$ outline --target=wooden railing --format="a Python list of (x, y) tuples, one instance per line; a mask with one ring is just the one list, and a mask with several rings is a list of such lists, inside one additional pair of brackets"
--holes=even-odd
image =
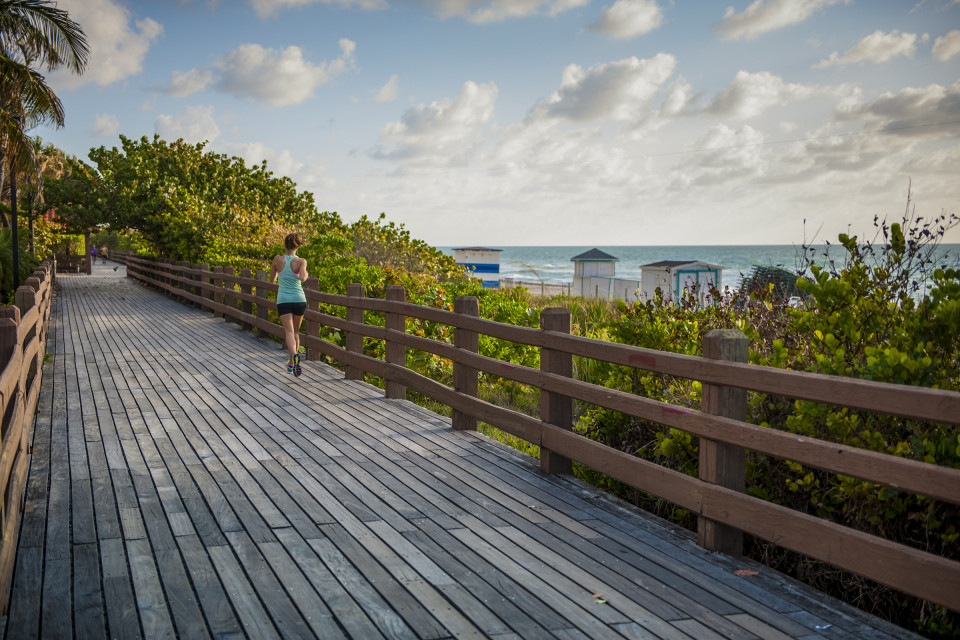
[[(386, 397), (403, 398), (408, 388), (451, 407), (454, 428), (474, 429), (479, 419), (541, 447), (541, 469), (548, 473), (571, 471), (571, 459), (691, 511), (699, 517), (698, 543), (713, 550), (740, 554), (743, 532), (871, 579), (911, 595), (960, 612), (960, 563), (743, 494), (745, 449), (960, 505), (960, 471), (745, 423), (747, 390), (929, 421), (960, 425), (960, 393), (784, 370), (747, 364), (747, 339), (738, 331), (713, 331), (705, 336), (702, 358), (571, 336), (569, 311), (561, 308), (544, 309), (539, 330), (479, 319), (476, 298), (457, 298), (454, 312), (405, 303), (403, 287), (387, 287), (385, 300), (366, 298), (361, 285), (350, 285), (347, 296), (317, 292), (315, 277), (307, 280), (306, 334), (300, 339), (312, 360), (323, 354), (344, 364), (347, 379), (360, 379), (365, 371), (386, 380)], [(235, 273), (232, 267), (208, 269), (206, 265), (172, 264), (115, 254), (126, 261), (129, 276), (265, 335), (282, 336), (282, 328), (267, 319), (267, 310), (277, 308), (270, 295), (277, 290), (264, 271)], [(689, 432), (700, 437), (700, 478), (694, 478), (609, 447), (572, 432), (572, 398)], [(701, 411), (693, 410), (572, 379), (573, 355), (699, 381), (704, 385)], [(505, 409), (477, 398), (478, 371), (541, 388), (541, 420)], [(541, 348), (541, 368), (537, 370), (485, 357), (478, 353), (479, 334)], [(453, 361), (454, 389), (405, 368), (408, 347)], [(407, 317), (454, 326), (454, 345), (404, 333)], [(385, 361), (363, 355), (363, 337), (386, 341)], [(345, 350), (317, 336), (321, 324), (346, 332)], [(346, 307), (346, 319), (318, 312), (318, 303)], [(384, 313), (385, 327), (363, 324), (363, 311)]]
[(56, 258), (56, 271), (59, 273), (74, 273), (87, 272), (88, 260), (88, 256), (79, 254), (60, 256)]
[(24, 493), (29, 465), (33, 425), (36, 418), (42, 368), (46, 347), (46, 335), (50, 315), (54, 266), (47, 260), (15, 292), (15, 306), (0, 306), (0, 362), (4, 363), (0, 376), (0, 407), (2, 411), (2, 429), (0, 433), (0, 519), (2, 523), (2, 538), (0, 546), (0, 615), (5, 615), (8, 603), (24, 500)]

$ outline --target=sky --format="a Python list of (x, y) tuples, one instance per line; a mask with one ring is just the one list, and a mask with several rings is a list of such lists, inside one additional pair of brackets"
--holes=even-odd
[[(93, 148), (120, 146), (120, 136), (207, 141), (208, 149), (268, 167), (313, 193), (319, 210), (336, 211), (346, 222), (382, 213), (432, 245), (745, 245), (834, 241), (840, 232), (873, 238), (875, 215), (895, 222), (905, 214), (908, 188), (918, 217), (960, 211), (960, 0), (372, 0), (57, 0), (86, 33), (92, 50), (87, 70), (81, 77), (54, 70), (47, 79), (64, 103), (66, 125), (31, 132), (84, 160)], [(954, 228), (945, 241), (960, 242), (960, 228)]]

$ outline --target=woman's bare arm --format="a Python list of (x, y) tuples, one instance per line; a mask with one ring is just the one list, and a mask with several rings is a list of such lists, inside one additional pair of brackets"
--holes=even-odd
[(271, 264), (271, 272), (269, 280), (271, 283), (275, 283), (280, 270), (282, 270), (283, 266), (278, 267), (278, 258), (282, 258), (279, 256), (275, 256)]

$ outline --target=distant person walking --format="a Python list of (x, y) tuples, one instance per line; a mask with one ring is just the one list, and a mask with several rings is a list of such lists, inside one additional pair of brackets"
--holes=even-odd
[(306, 307), (306, 298), (301, 285), (308, 278), (307, 261), (296, 256), (298, 248), (305, 243), (297, 232), (286, 235), (284, 242), (286, 255), (276, 255), (272, 260), (270, 281), (279, 283), (277, 299), (277, 307), (284, 333), (285, 343), (290, 356), (287, 365), (287, 372), (299, 377), (301, 373), (299, 334)]
[(91, 263), (90, 261), (91, 266), (95, 265), (98, 253), (96, 246), (92, 246), (91, 249)]
[(109, 251), (107, 245), (104, 244), (100, 250), (100, 256), (102, 260), (102, 264), (107, 264), (108, 255)]

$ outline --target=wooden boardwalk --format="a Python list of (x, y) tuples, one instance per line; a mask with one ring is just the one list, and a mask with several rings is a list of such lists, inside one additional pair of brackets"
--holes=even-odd
[[(96, 266), (93, 275), (58, 276), (62, 288), (54, 307), (14, 582), (5, 638), (424, 638), (906, 638), (912, 635), (823, 596), (765, 568), (697, 548), (692, 537), (570, 478), (540, 475), (534, 462), (477, 434), (453, 431), (448, 421), (405, 401), (385, 400), (379, 389), (346, 380), (336, 369), (308, 362), (300, 379), (285, 374), (285, 355), (274, 341), (260, 339), (206, 313), (191, 309), (124, 279), (124, 268)], [(759, 575), (737, 576), (738, 569), (754, 569)]]

